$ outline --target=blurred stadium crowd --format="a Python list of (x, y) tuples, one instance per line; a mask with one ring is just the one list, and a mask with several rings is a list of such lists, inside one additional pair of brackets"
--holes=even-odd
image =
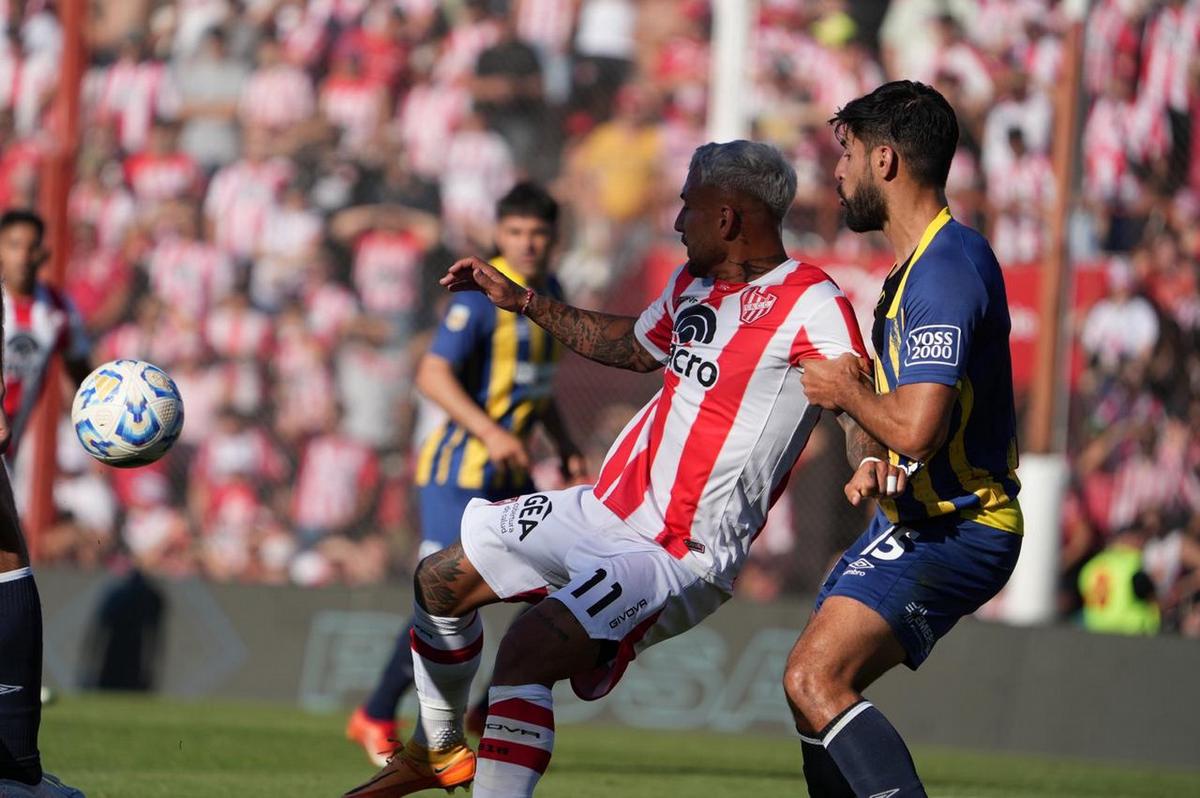
[[(90, 67), (83, 88), (85, 131), (71, 203), (73, 244), (67, 285), (96, 341), (96, 360), (140, 356), (170, 370), (183, 391), (188, 416), (181, 445), (156, 467), (114, 472), (89, 463), (67, 430), (61, 436), (60, 523), (43, 538), (43, 559), (91, 565), (129, 556), (156, 573), (275, 583), (373, 582), (408, 570), (415, 542), (408, 484), (411, 449), (430, 413), (410, 389), (409, 374), (440, 308), (436, 278), (457, 254), (488, 251), (494, 201), (521, 176), (544, 181), (565, 206), (558, 275), (575, 304), (637, 312), (683, 253), (670, 227), (689, 156), (704, 141), (711, 10), (703, 0), (100, 0), (89, 23)], [(1098, 0), (1085, 25), (1081, 191), (1070, 200), (1070, 254), (1102, 270), (1106, 296), (1077, 317), (1073, 332), (1087, 361), (1070, 401), (1071, 490), (1064, 525), (1064, 613), (1079, 606), (1080, 569), (1095, 553), (1125, 546), (1152, 580), (1165, 626), (1200, 635), (1200, 437), (1200, 128), (1191, 122), (1200, 94), (1200, 2)], [(825, 123), (836, 107), (891, 77), (909, 77), (938, 85), (961, 114), (962, 140), (948, 189), (956, 215), (987, 230), (1003, 264), (1036, 263), (1044, 256), (1056, 190), (1051, 161), (1054, 89), (1063, 79), (1065, 17), (1052, 0), (762, 1), (754, 25), (749, 96), (755, 136), (778, 144), (796, 165), (801, 185), (788, 225), (794, 253), (849, 261), (878, 256), (882, 242), (843, 230), (830, 175), (840, 149)], [(840, 432), (819, 434), (742, 583), (754, 597), (810, 587), (862, 520), (843, 503)], [(0, 58), (0, 206), (35, 204), (45, 111), (55, 88), (61, 35), (50, 0), (9, 1)], [(576, 360), (560, 376), (562, 403), (594, 466), (648, 383), (598, 381)]]

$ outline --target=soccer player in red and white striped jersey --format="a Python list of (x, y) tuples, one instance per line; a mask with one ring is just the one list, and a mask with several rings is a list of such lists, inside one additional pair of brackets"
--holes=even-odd
[[(528, 495), (494, 505), (475, 499), (463, 515), (461, 542), (425, 559), (418, 568), (413, 648), (421, 710), (414, 737), (373, 780), (346, 795), (357, 798), (397, 796), (432, 787), (450, 788), (473, 778), (476, 798), (530, 796), (550, 760), (555, 730), (550, 685), (569, 677), (578, 696), (594, 700), (612, 689), (633, 657), (646, 646), (687, 631), (728, 599), (734, 581), (821, 412), (803, 394), (799, 361), (865, 352), (849, 302), (823, 271), (789, 258), (781, 240), (781, 222), (795, 196), (796, 175), (780, 153), (769, 145), (739, 141), (704, 145), (693, 155), (675, 227), (687, 248), (688, 262), (676, 270), (660, 295), (637, 319), (584, 311), (521, 288), (478, 258), (456, 262), (441, 283), (452, 290), (481, 290), (498, 308), (526, 315), (576, 352), (606, 365), (645, 372), (666, 366), (662, 388), (627, 426), (608, 453), (595, 485)], [(478, 761), (463, 739), (461, 720), (482, 643), (478, 606), (548, 592), (550, 597), (517, 621), (502, 641)]]
[(91, 346), (85, 331), (82, 318), (68, 298), (61, 292), (38, 278), (38, 273), (48, 254), (42, 247), (43, 223), (33, 212), (12, 210), (0, 217), (0, 269), (4, 282), (3, 298), (4, 342), (3, 372), (4, 382), (3, 406), (12, 434), (9, 450), (14, 451), (40, 393), (45, 387), (43, 382), (51, 357), (62, 354), (70, 378), (78, 385), (92, 369), (89, 361)]
[[(37, 739), (41, 715), (42, 657), (42, 618), (40, 600), (6, 467), (0, 466), (0, 653), (0, 791), (0, 795), (41, 795), (62, 798), (82, 795), (42, 771)], [(78, 316), (72, 314), (66, 300), (36, 278), (46, 254), (42, 246), (45, 225), (34, 212), (10, 210), (0, 217), (0, 271), (5, 279), (3, 313), (0, 319), (5, 344), (0, 362), (7, 391), (0, 414), (0, 453), (9, 447), (22, 421), (13, 414), (28, 406), (41, 384), (45, 366), (56, 351), (64, 355), (70, 376), (80, 380), (88, 371), (86, 340), (79, 333)]]

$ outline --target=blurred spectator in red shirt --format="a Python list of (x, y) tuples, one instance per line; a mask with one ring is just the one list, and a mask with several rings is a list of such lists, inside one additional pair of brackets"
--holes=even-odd
[(125, 159), (125, 172), (128, 183), (138, 204), (140, 213), (150, 215), (161, 202), (178, 199), (198, 199), (202, 192), (203, 180), (199, 166), (193, 158), (178, 148), (178, 124), (168, 120), (157, 120), (151, 130), (147, 148)]
[(239, 116), (244, 126), (265, 128), (270, 131), (281, 131), (307, 121), (313, 116), (315, 109), (315, 98), (312, 81), (304, 71), (286, 60), (284, 52), (277, 41), (268, 38), (259, 44), (257, 54), (257, 67), (243, 86), (239, 103)]
[(357, 526), (368, 519), (375, 500), (379, 479), (378, 458), (370, 447), (347, 436), (331, 424), (324, 433), (312, 439), (305, 447), (296, 478), (292, 499), (292, 518), (302, 544), (312, 544), (328, 536), (349, 534), (358, 531)]
[(180, 97), (172, 75), (164, 62), (153, 57), (145, 39), (139, 36), (131, 37), (122, 45), (118, 60), (109, 66), (96, 68), (90, 74), (86, 88), (99, 119), (112, 119), (116, 122), (120, 147), (127, 153), (140, 151), (146, 144), (153, 121), (157, 118), (175, 118), (180, 110)]
[(271, 157), (269, 133), (265, 128), (247, 128), (243, 134), (243, 158), (220, 169), (210, 182), (204, 204), (208, 239), (234, 257), (248, 260), (258, 251), (262, 243), (262, 234), (268, 218), (275, 208), (280, 192), (293, 176), (293, 165), (281, 158)]

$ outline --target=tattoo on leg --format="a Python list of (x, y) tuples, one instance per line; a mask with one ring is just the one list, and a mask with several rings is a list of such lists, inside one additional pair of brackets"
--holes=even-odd
[(465, 554), (460, 544), (455, 544), (422, 560), (415, 573), (416, 601), (425, 611), (438, 616), (450, 615), (458, 604), (460, 586), (455, 584), (465, 573), (461, 566)]

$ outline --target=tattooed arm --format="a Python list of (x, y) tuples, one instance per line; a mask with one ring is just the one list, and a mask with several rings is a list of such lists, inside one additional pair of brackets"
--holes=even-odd
[[(582, 356), (606, 365), (642, 372), (654, 371), (662, 365), (638, 342), (634, 333), (635, 318), (579, 309), (541, 295), (534, 295), (524, 314), (561, 342)], [(526, 291), (490, 265), (476, 258), (467, 258), (454, 263), (439, 283), (453, 291), (473, 290), (483, 292), (498, 308), (519, 313), (525, 303)]]
[(857, 469), (864, 458), (869, 457), (874, 457), (884, 461), (888, 460), (888, 450), (865, 431), (846, 413), (841, 413), (837, 418), (845, 433), (847, 458), (851, 467)]

